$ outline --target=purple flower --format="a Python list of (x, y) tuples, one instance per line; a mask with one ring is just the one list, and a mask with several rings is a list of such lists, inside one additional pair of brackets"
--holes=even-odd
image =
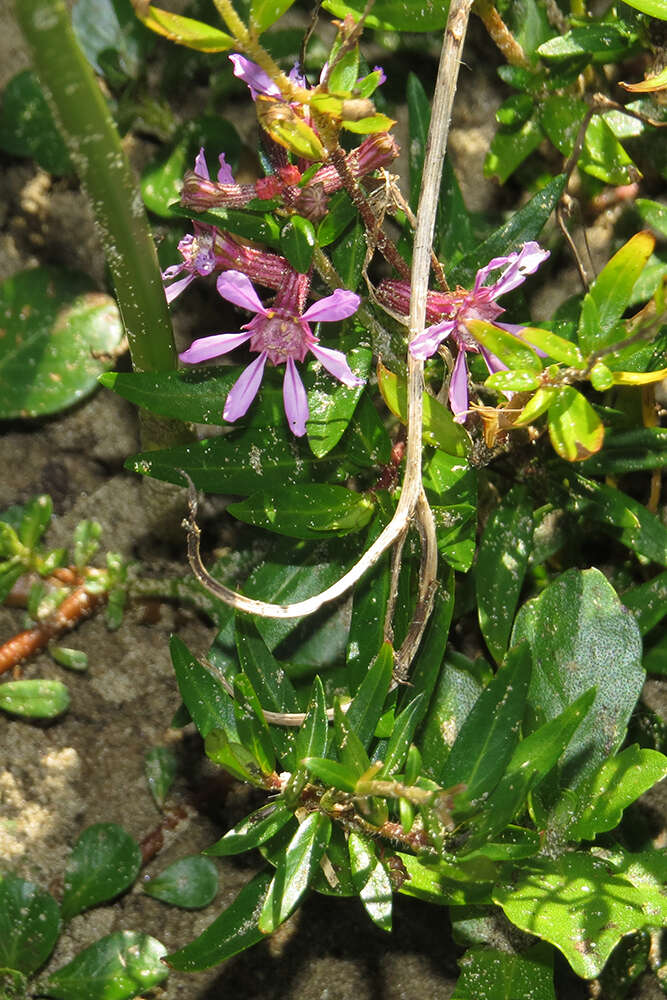
[(255, 313), (255, 317), (241, 329), (246, 332), (221, 334), (196, 340), (180, 357), (181, 362), (193, 364), (226, 354), (247, 341), (258, 356), (242, 373), (228, 394), (223, 413), (225, 419), (233, 422), (244, 415), (257, 394), (267, 359), (272, 365), (286, 364), (283, 388), (284, 405), (289, 425), (296, 437), (304, 435), (309, 414), (306, 392), (296, 368), (295, 361), (303, 362), (309, 350), (332, 375), (350, 388), (363, 382), (353, 374), (342, 352), (320, 346), (310, 327), (310, 321), (335, 321), (347, 318), (355, 313), (360, 303), (359, 296), (349, 291), (339, 289), (302, 311), (309, 290), (309, 276), (290, 271), (271, 308), (264, 307), (247, 275), (231, 270), (220, 275), (217, 284), (219, 294), (229, 302)]
[[(411, 341), (409, 350), (414, 357), (423, 360), (434, 355), (445, 339), (451, 338), (460, 349), (450, 378), (449, 401), (457, 422), (464, 422), (468, 411), (468, 376), (464, 352), (481, 353), (490, 372), (500, 371), (505, 367), (501, 361), (477, 342), (466, 325), (469, 320), (486, 320), (520, 337), (522, 327), (496, 323), (504, 310), (496, 301), (500, 296), (515, 289), (549, 257), (549, 253), (532, 241), (523, 245), (520, 251), (493, 259), (478, 271), (471, 292), (459, 288), (454, 292), (429, 292), (427, 296), (427, 319), (437, 320)], [(409, 310), (410, 287), (407, 282), (388, 280), (381, 283), (377, 291), (379, 301), (393, 309), (407, 314)], [(490, 273), (500, 268), (504, 270), (492, 285), (485, 284)]]

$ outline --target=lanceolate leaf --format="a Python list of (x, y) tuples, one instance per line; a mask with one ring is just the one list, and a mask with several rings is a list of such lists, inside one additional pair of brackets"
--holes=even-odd
[(328, 724), (324, 689), (319, 676), (314, 679), (311, 699), (306, 717), (297, 735), (295, 747), (295, 753), (297, 764), (307, 757), (323, 757), (326, 751), (328, 732)]
[(202, 666), (179, 637), (174, 635), (170, 641), (171, 656), (181, 697), (202, 737), (206, 737), (212, 730), (223, 729), (233, 738), (237, 739), (237, 733), (232, 700), (213, 673)]
[(258, 928), (258, 919), (259, 909), (266, 894), (271, 878), (271, 872), (260, 872), (243, 888), (234, 901), (199, 937), (181, 949), (166, 956), (165, 960), (169, 967), (179, 971), (192, 972), (205, 970), (246, 949), (263, 939), (263, 934)]
[(391, 931), (392, 921), (392, 899), (393, 893), (390, 879), (385, 867), (377, 857), (375, 845), (371, 839), (353, 830), (348, 838), (348, 846), (354, 887), (373, 922), (386, 931)]
[(240, 520), (274, 532), (292, 537), (307, 539), (329, 537), (333, 534), (342, 535), (361, 530), (373, 516), (375, 504), (371, 495), (355, 493), (341, 486), (324, 484), (312, 484), (278, 490), (271, 493), (254, 493), (245, 501), (230, 505), (229, 512)]
[(393, 651), (389, 643), (384, 643), (373, 665), (368, 672), (352, 701), (346, 715), (347, 724), (358, 737), (363, 745), (367, 748), (382, 714), (392, 675), (393, 665)]
[(490, 651), (497, 662), (501, 661), (506, 650), (532, 544), (533, 528), (532, 508), (524, 488), (518, 486), (511, 490), (489, 518), (478, 551), (475, 577), (480, 628)]
[(228, 856), (244, 852), (258, 846), (271, 838), (292, 818), (293, 812), (280, 800), (264, 806), (247, 817), (221, 838), (217, 843), (206, 849), (205, 854), (213, 856)]
[(320, 812), (312, 812), (300, 825), (279, 862), (262, 908), (259, 920), (259, 927), (263, 933), (271, 933), (293, 912), (305, 894), (331, 836), (331, 820)]
[(145, 5), (137, 0), (132, 0), (138, 17), (146, 27), (176, 43), (204, 52), (222, 52), (234, 47), (234, 40), (227, 34), (203, 22), (166, 11), (151, 5), (145, 9)]
[(422, 711), (422, 704), (425, 700), (424, 695), (420, 693), (396, 718), (384, 758), (384, 764), (380, 776), (385, 778), (402, 769), (404, 763)]
[(457, 799), (457, 809), (461, 809), (493, 791), (511, 758), (518, 739), (517, 730), (523, 716), (531, 673), (531, 656), (527, 644), (520, 644), (511, 650), (504, 665), (484, 690), (467, 717), (447, 759), (440, 782), (447, 788), (461, 783), (467, 787)]

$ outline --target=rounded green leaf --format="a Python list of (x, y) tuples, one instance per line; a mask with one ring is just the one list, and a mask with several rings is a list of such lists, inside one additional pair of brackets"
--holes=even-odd
[(123, 329), (116, 304), (110, 296), (92, 290), (92, 281), (81, 274), (52, 268), (37, 268), (21, 272), (0, 284), (0, 326), (3, 330), (2, 355), (0, 362), (0, 418), (33, 417), (57, 412), (83, 399), (96, 388), (98, 376), (112, 365), (111, 360), (95, 356), (111, 354), (122, 341)]
[(178, 860), (144, 885), (144, 891), (149, 895), (166, 903), (188, 909), (196, 909), (206, 907), (215, 897), (218, 890), (218, 872), (214, 863), (207, 858), (196, 855)]
[(104, 937), (82, 951), (69, 963), (55, 972), (41, 988), (41, 992), (58, 1000), (129, 1000), (146, 992), (164, 980), (168, 974), (168, 969), (162, 961), (167, 949), (157, 940), (146, 934), (130, 931), (120, 931)]
[(564, 459), (571, 462), (585, 460), (600, 450), (604, 439), (604, 425), (593, 408), (583, 395), (569, 385), (560, 388), (548, 411), (548, 424), (550, 438), (555, 451)]
[(31, 157), (42, 167), (50, 173), (58, 175), (72, 173), (72, 168), (64, 142), (58, 130), (35, 73), (31, 70), (24, 70), (11, 79), (4, 90), (0, 115), (0, 149), (17, 156)]
[(141, 866), (141, 850), (135, 839), (116, 823), (99, 823), (88, 827), (79, 837), (71, 853), (66, 866), (62, 907), (63, 918), (67, 920), (90, 907), (114, 898), (129, 887), (137, 877)]
[(36, 680), (13, 681), (0, 685), (0, 708), (12, 714), (30, 718), (53, 718), (65, 712), (69, 706), (70, 701), (68, 689), (62, 682), (55, 680)]
[(173, 783), (178, 767), (176, 755), (173, 750), (167, 747), (154, 747), (146, 752), (144, 760), (144, 771), (151, 794), (158, 808), (162, 809), (166, 797)]
[(29, 974), (34, 972), (47, 960), (58, 938), (61, 924), (58, 904), (49, 893), (42, 891), (35, 885), (12, 874), (8, 874), (0, 879), (0, 967), (17, 970)]

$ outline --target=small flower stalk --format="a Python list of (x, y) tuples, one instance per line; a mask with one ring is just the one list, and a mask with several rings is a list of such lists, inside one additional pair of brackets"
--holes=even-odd
[(348, 318), (358, 310), (360, 299), (355, 293), (340, 289), (304, 310), (310, 283), (309, 276), (291, 270), (270, 309), (265, 307), (247, 276), (239, 271), (230, 270), (220, 275), (217, 281), (218, 292), (226, 300), (255, 314), (254, 318), (243, 326), (241, 333), (224, 333), (196, 340), (180, 357), (182, 363), (193, 364), (219, 357), (246, 343), (258, 356), (243, 372), (228, 394), (223, 411), (224, 419), (233, 422), (244, 416), (259, 390), (267, 361), (274, 366), (285, 364), (283, 398), (288, 423), (295, 436), (304, 436), (309, 413), (306, 392), (296, 367), (296, 362), (303, 362), (309, 352), (336, 378), (346, 386), (353, 387), (364, 383), (351, 371), (343, 352), (321, 346), (311, 329), (310, 322), (333, 322)]
[[(505, 368), (502, 362), (475, 339), (467, 324), (474, 320), (484, 320), (494, 324), (520, 338), (522, 327), (496, 322), (505, 310), (498, 304), (497, 299), (520, 286), (528, 276), (534, 273), (549, 256), (535, 241), (525, 243), (520, 251), (493, 259), (477, 272), (472, 291), (459, 288), (452, 292), (428, 291), (425, 317), (431, 324), (410, 343), (409, 352), (416, 358), (425, 360), (436, 353), (445, 340), (450, 339), (459, 349), (450, 378), (449, 402), (457, 422), (463, 423), (469, 411), (468, 380), (466, 352), (481, 353), (491, 374)], [(388, 279), (381, 282), (377, 290), (378, 302), (392, 311), (406, 316), (409, 311), (410, 287), (408, 282)], [(490, 274), (502, 268), (502, 272), (492, 284), (486, 284)]]

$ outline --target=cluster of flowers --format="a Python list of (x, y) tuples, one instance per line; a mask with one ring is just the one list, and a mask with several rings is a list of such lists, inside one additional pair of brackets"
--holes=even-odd
[[(168, 302), (172, 302), (197, 277), (218, 273), (217, 290), (224, 299), (255, 314), (239, 333), (223, 333), (198, 339), (179, 357), (184, 364), (194, 364), (218, 357), (245, 343), (259, 356), (245, 369), (229, 393), (222, 414), (228, 422), (244, 416), (259, 390), (267, 360), (273, 366), (285, 364), (283, 393), (286, 416), (294, 435), (304, 435), (309, 414), (306, 393), (294, 362), (303, 362), (309, 351), (337, 380), (350, 387), (362, 384), (350, 368), (342, 352), (321, 346), (309, 323), (334, 322), (355, 314), (361, 301), (356, 293), (339, 289), (305, 309), (312, 277), (295, 271), (282, 256), (244, 244), (214, 226), (194, 222), (193, 233), (185, 236), (178, 245), (182, 261), (163, 272)], [(492, 373), (505, 366), (476, 341), (465, 324), (473, 318), (495, 322), (504, 311), (496, 299), (519, 286), (527, 275), (534, 273), (549, 254), (532, 241), (515, 253), (494, 259), (477, 273), (472, 291), (428, 292), (426, 317), (432, 324), (412, 341), (409, 351), (423, 360), (435, 354), (447, 337), (459, 348), (450, 381), (449, 400), (456, 419), (463, 423), (468, 413), (468, 378), (465, 352), (480, 352)], [(324, 216), (328, 197), (343, 186), (339, 171), (327, 164), (304, 176), (305, 164), (291, 164), (282, 146), (269, 142), (274, 173), (252, 184), (237, 184), (222, 153), (216, 180), (211, 179), (203, 148), (184, 180), (182, 203), (198, 211), (217, 206), (244, 207), (254, 200), (279, 198), (283, 206), (315, 221)], [(388, 132), (372, 134), (345, 158), (349, 173), (357, 180), (392, 162), (399, 150)], [(239, 55), (231, 56), (235, 74), (248, 83), (253, 99), (263, 95), (274, 99), (281, 93), (261, 68)], [(408, 315), (411, 285), (405, 281), (386, 279), (377, 287), (377, 300), (393, 312)], [(277, 291), (270, 308), (263, 304), (251, 282)], [(491, 272), (503, 269), (494, 284), (486, 284)], [(514, 334), (522, 328), (500, 324)], [(378, 68), (374, 71), (380, 83), (385, 77)]]

